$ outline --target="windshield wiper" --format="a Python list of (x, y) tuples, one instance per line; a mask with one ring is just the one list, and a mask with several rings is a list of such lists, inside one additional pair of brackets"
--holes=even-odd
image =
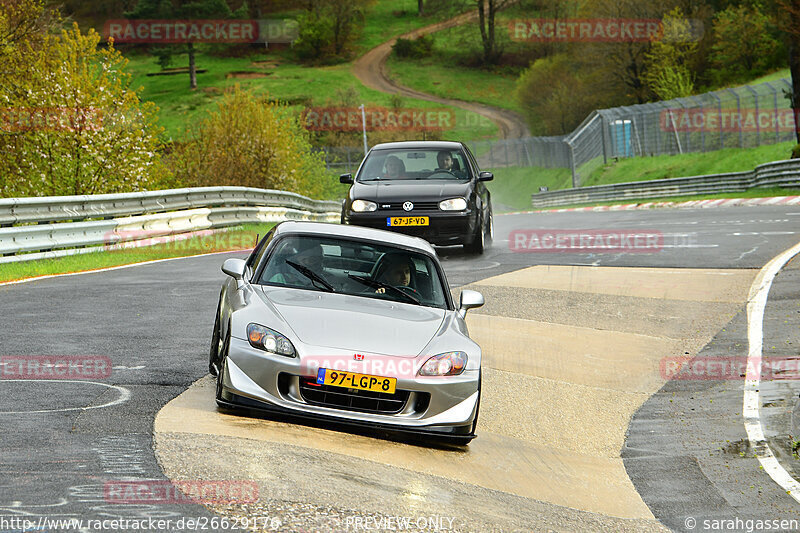
[(421, 302), (415, 297), (391, 285), (369, 278), (362, 276), (352, 274), (348, 274), (348, 277), (371, 287), (378, 288), (382, 288), (387, 290), (391, 290), (394, 294), (399, 294), (410, 302), (421, 306)]
[(286, 260), (285, 262), (297, 270), (312, 281), (312, 283), (318, 283), (322, 285), (327, 292), (335, 292), (334, 287), (318, 274), (312, 270), (307, 267), (297, 263), (290, 260)]

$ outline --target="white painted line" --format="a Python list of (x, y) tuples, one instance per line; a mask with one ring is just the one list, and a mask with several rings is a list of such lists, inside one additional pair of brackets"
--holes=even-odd
[(20, 284), (40, 280), (61, 277), (72, 276), (95, 273), (105, 272), (146, 265), (169, 261), (201, 257), (214, 255), (236, 253), (247, 252), (250, 250), (229, 250), (231, 251), (213, 252), (209, 253), (154, 260), (98, 269), (77, 272), (47, 275), (6, 282), (0, 282), (0, 286)]
[(743, 410), (744, 426), (747, 433), (750, 445), (763, 468), (775, 482), (800, 504), (800, 483), (791, 476), (776, 459), (765, 438), (760, 416), (760, 403), (759, 394), (762, 358), (763, 332), (763, 317), (770, 288), (776, 275), (792, 258), (800, 253), (800, 242), (774, 258), (762, 268), (751, 286), (747, 307), (748, 329), (748, 341), (749, 347), (747, 369), (743, 398)]
[(118, 399), (99, 405), (95, 406), (68, 408), (38, 410), (22, 411), (1, 411), (0, 415), (15, 414), (30, 414), (51, 413), (75, 411), (84, 411), (94, 409), (98, 409), (115, 406), (126, 402), (130, 399), (131, 395), (130, 391), (124, 387), (98, 382), (75, 380), (39, 380), (13, 379), (5, 380), (1, 382), (24, 382), (29, 383), (34, 382), (71, 383), (81, 383), (101, 386), (116, 390), (119, 394)]

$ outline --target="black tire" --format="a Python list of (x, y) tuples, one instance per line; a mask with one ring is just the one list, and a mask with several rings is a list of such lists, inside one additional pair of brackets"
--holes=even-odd
[(220, 352), (220, 336), (219, 317), (220, 307), (218, 306), (216, 314), (214, 327), (209, 355), (209, 371), (213, 377), (218, 375), (218, 370), (217, 372), (219, 362), (218, 360)]
[(465, 244), (464, 247), (465, 251), (469, 253), (479, 255), (483, 254), (485, 247), (485, 230), (484, 226), (483, 221), (481, 221), (472, 240), (469, 244)]
[(490, 206), (489, 213), (488, 224), (486, 228), (486, 232), (485, 243), (487, 247), (492, 244), (494, 235), (493, 222), (493, 212)]
[(225, 372), (225, 364), (230, 344), (230, 332), (228, 332), (222, 349), (223, 350), (219, 364), (219, 372), (217, 373), (216, 386), (216, 392), (215, 397), (218, 403), (222, 398), (224, 376)]

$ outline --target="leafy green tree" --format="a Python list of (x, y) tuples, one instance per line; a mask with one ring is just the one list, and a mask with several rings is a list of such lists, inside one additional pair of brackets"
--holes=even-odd
[(287, 190), (318, 197), (325, 186), (324, 181), (327, 177), (325, 166), (320, 157), (312, 152), (307, 133), (300, 123), (284, 106), (241, 89), (237, 85), (232, 92), (225, 95), (215, 111), (211, 112), (195, 126), (192, 139), (174, 150), (173, 159), (177, 177), (183, 182), (202, 186), (232, 185)]
[(599, 103), (598, 95), (600, 94), (592, 80), (581, 76), (581, 66), (568, 55), (562, 53), (537, 60), (519, 77), (516, 88), (516, 97), (534, 135), (557, 135), (567, 133), (576, 127)]
[(689, 65), (697, 50), (698, 46), (692, 34), (690, 22), (686, 18), (680, 8), (675, 8), (662, 18), (663, 34), (659, 40), (653, 42), (649, 51), (645, 54), (646, 62), (646, 70), (644, 78), (651, 90), (662, 100), (668, 100), (679, 97), (690, 96), (694, 91), (694, 75)]
[(92, 30), (83, 35), (76, 24), (71, 30), (62, 32), (60, 36), (44, 34), (40, 47), (16, 46), (6, 54), (26, 60), (24, 73), (16, 73), (20, 84), (24, 83), (24, 92), (0, 88), (0, 106), (5, 114), (0, 122), (0, 190), (2, 196), (33, 196), (122, 192), (158, 187), (169, 177), (160, 163), (159, 154), (161, 129), (157, 126), (156, 107), (151, 103), (141, 103), (136, 92), (130, 89), (130, 75), (123, 71), (127, 62), (113, 46), (98, 47), (102, 37)]
[(299, 36), (296, 44), (300, 57), (304, 59), (317, 60), (342, 59), (348, 56), (352, 48), (352, 43), (364, 24), (367, 9), (375, 0), (311, 0), (306, 5), (306, 11), (298, 18), (299, 26)]
[(756, 5), (743, 4), (738, 6), (731, 6), (715, 15), (713, 26), (714, 44), (711, 51), (711, 58), (720, 82), (746, 80), (777, 65), (779, 61), (777, 55), (780, 51), (780, 43), (774, 34), (776, 29), (766, 14)]
[[(177, 4), (170, 0), (140, 0), (135, 9), (125, 14), (128, 19), (186, 19), (191, 20), (241, 18), (248, 16), (249, 9), (246, 2), (236, 12), (232, 12), (225, 0), (179, 0)], [(183, 46), (188, 54), (189, 66), (190, 88), (197, 89), (196, 48), (194, 41), (187, 44), (158, 48), (159, 63), (163, 66), (170, 63), (170, 50), (180, 50)]]

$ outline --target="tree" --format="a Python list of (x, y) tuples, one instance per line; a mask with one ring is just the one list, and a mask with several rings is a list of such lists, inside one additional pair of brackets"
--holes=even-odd
[(0, 123), (0, 186), (3, 196), (27, 196), (88, 194), (142, 190), (160, 184), (159, 180), (168, 177), (158, 157), (160, 129), (157, 125), (156, 108), (152, 103), (141, 104), (135, 91), (130, 89), (130, 76), (123, 71), (127, 62), (113, 46), (98, 48), (102, 36), (91, 30), (85, 35), (76, 26), (58, 36), (45, 34), (39, 48), (16, 46), (5, 53), (25, 60), (25, 69), (19, 78), (23, 94), (0, 88), (0, 101), (5, 115)]
[(580, 75), (581, 65), (566, 54), (562, 53), (535, 61), (518, 79), (516, 89), (516, 97), (527, 120), (532, 133), (542, 135), (558, 135), (567, 133), (577, 126), (600, 102), (596, 84)]
[(233, 185), (286, 190), (318, 196), (326, 177), (325, 166), (320, 157), (312, 153), (307, 133), (295, 117), (285, 107), (236, 86), (232, 92), (224, 96), (216, 109), (198, 123), (191, 140), (176, 148), (173, 157), (177, 177), (183, 182), (202, 186)]
[(328, 58), (342, 58), (348, 55), (349, 48), (356, 34), (364, 24), (367, 7), (372, 4), (375, 0), (310, 0), (306, 5), (306, 11), (299, 18), (299, 35), (296, 45), (299, 55), (306, 59), (318, 60)]
[(669, 100), (675, 98), (689, 96), (694, 92), (694, 76), (689, 66), (690, 61), (696, 52), (698, 46), (693, 38), (690, 24), (679, 7), (666, 14), (662, 21), (662, 34), (660, 39), (653, 42), (649, 51), (645, 54), (646, 62), (646, 71), (644, 77), (651, 90), (662, 100)]
[(783, 31), (787, 42), (789, 64), (792, 81), (792, 92), (788, 95), (794, 112), (796, 137), (798, 144), (791, 155), (795, 158), (800, 158), (800, 7), (796, 1), (792, 2), (779, 0), (776, 8), (779, 28)]
[(715, 42), (711, 50), (711, 60), (721, 81), (734, 81), (745, 80), (769, 69), (778, 63), (776, 55), (780, 50), (780, 44), (774, 35), (775, 28), (767, 15), (756, 5), (731, 6), (716, 14), (714, 18), (713, 33)]
[[(176, 4), (171, 0), (140, 0), (133, 11), (124, 14), (128, 19), (186, 19), (191, 20), (241, 18), (248, 16), (249, 9), (246, 2), (234, 13), (224, 0), (194, 0), (190, 1), (180, 0)], [(188, 54), (189, 64), (190, 88), (197, 89), (196, 54), (195, 42), (188, 42), (185, 46)], [(158, 49), (159, 62), (163, 65), (169, 62), (169, 58), (171, 47)]]
[(513, 0), (477, 0), (477, 4), (479, 17), (479, 25), (483, 49), (483, 59), (485, 63), (493, 64), (499, 59), (501, 52), (498, 48), (495, 29), (496, 23), (496, 14), (513, 3)]

